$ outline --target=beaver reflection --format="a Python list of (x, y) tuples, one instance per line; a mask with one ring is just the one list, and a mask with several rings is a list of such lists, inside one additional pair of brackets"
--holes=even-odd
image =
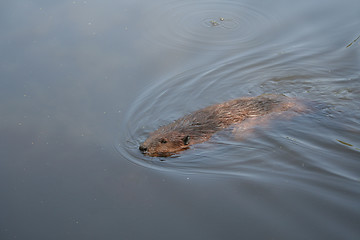
[(214, 133), (243, 122), (244, 120), (255, 119), (261, 116), (269, 115), (271, 113), (289, 111), (304, 111), (305, 107), (297, 99), (288, 97), (284, 95), (266, 94), (255, 97), (246, 97), (232, 100), (218, 104), (212, 105), (194, 112), (179, 119), (165, 126), (160, 127), (159, 129), (151, 133), (144, 143), (139, 146), (139, 150), (145, 154), (152, 157), (167, 157), (178, 153), (189, 148), (191, 145), (201, 143), (207, 141)]

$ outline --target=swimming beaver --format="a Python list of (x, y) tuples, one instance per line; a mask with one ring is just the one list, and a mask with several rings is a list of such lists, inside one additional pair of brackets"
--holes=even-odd
[(204, 142), (210, 139), (213, 134), (221, 130), (223, 130), (233, 125), (239, 124), (245, 120), (252, 119), (272, 113), (286, 111), (291, 109), (295, 111), (303, 111), (303, 105), (294, 98), (290, 98), (284, 95), (266, 94), (255, 97), (245, 97), (209, 106), (194, 112), (179, 119), (165, 126), (160, 127), (159, 129), (151, 133), (144, 143), (140, 145), (139, 150), (148, 156), (157, 157), (167, 157), (189, 148), (191, 145)]

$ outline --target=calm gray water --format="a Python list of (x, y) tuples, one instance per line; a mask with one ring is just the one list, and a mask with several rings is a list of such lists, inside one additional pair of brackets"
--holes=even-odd
[[(233, 0), (191, 1), (156, 0), (152, 1), (48, 1), (4, 1), (0, 3), (0, 209), (0, 239), (288, 239), (360, 239), (360, 39), (347, 48), (360, 34), (360, 4), (359, 0), (282, 1), (237, 1)], [(141, 154), (137, 147), (155, 129), (200, 108), (241, 96), (256, 96), (265, 93), (283, 94), (309, 102), (312, 110), (289, 119), (277, 119), (267, 126), (256, 126), (250, 136), (240, 140), (227, 131), (218, 133), (208, 142), (194, 146), (176, 157), (168, 158), (150, 158)]]

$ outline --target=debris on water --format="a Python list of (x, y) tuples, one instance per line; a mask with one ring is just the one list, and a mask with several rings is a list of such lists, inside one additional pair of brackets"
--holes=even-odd
[(351, 45), (357, 41), (360, 37), (360, 34), (356, 39), (346, 46), (346, 48), (350, 47)]
[(220, 24), (216, 21), (212, 20), (209, 22), (213, 25), (211, 26), (218, 26)]
[(338, 139), (336, 139), (337, 141), (347, 146), (353, 147), (352, 146), (354, 145), (351, 144)]
[[(215, 20), (211, 20), (210, 22), (212, 25), (213, 26), (217, 26), (221, 24), (219, 22)], [(224, 21), (225, 19), (222, 17), (219, 18), (220, 21)]]

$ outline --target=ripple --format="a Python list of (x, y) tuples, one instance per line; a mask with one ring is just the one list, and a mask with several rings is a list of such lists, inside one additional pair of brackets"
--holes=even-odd
[[(139, 165), (152, 168), (170, 171), (190, 173), (205, 172), (236, 175), (257, 176), (254, 172), (262, 172), (264, 168), (256, 166), (263, 164), (258, 159), (264, 158), (268, 152), (272, 152), (274, 141), (269, 140), (265, 141), (258, 139), (245, 141), (239, 141), (233, 138), (231, 132), (225, 131), (215, 135), (209, 142), (197, 145), (178, 156), (170, 158), (153, 158), (145, 156), (138, 150), (139, 144), (146, 139), (149, 133), (155, 130), (160, 126), (167, 124), (186, 114), (212, 104), (246, 95), (259, 95), (265, 92), (259, 88), (260, 78), (254, 81), (254, 77), (246, 77), (247, 74), (255, 73), (258, 69), (258, 61), (250, 62), (242, 59), (234, 59), (185, 71), (179, 74), (152, 84), (134, 101), (132, 106), (125, 116), (124, 123), (121, 129), (122, 134), (117, 149), (124, 157)], [(239, 150), (244, 154), (242, 159), (238, 159)], [(271, 89), (265, 89), (266, 93), (272, 93)], [(253, 55), (249, 55), (249, 59), (255, 59)], [(262, 139), (272, 139), (270, 136)]]
[[(148, 87), (133, 103), (132, 107), (127, 113), (124, 120), (120, 142), (116, 147), (119, 152), (126, 158), (137, 164), (148, 167), (153, 168), (171, 171), (200, 172), (222, 169), (219, 165), (204, 160), (208, 155), (208, 149), (197, 148), (197, 151), (192, 152), (197, 156), (190, 154), (184, 162), (183, 156), (161, 159), (163, 158), (152, 158), (144, 156), (138, 149), (140, 143), (144, 141), (150, 132), (156, 130), (159, 126), (164, 125), (190, 112), (208, 105), (214, 103), (241, 95), (238, 91), (232, 95), (228, 92), (229, 86), (234, 85), (232, 75), (238, 72), (226, 64), (217, 64), (192, 69), (183, 72), (168, 79), (164, 79)], [(218, 144), (219, 147), (228, 147), (234, 142), (224, 140), (224, 136), (220, 134), (212, 140), (212, 144)], [(202, 144), (202, 147), (208, 148), (209, 144)]]
[[(268, 172), (280, 175), (288, 172), (298, 176), (305, 174), (320, 174), (330, 176), (337, 176), (351, 180), (358, 179), (353, 168), (343, 167), (340, 154), (345, 154), (339, 142), (330, 139), (344, 139), (350, 143), (356, 143), (353, 133), (343, 134), (344, 130), (339, 130), (338, 124), (345, 125), (350, 129), (357, 129), (359, 116), (355, 110), (359, 105), (359, 76), (346, 77), (338, 76), (327, 70), (329, 63), (318, 60), (323, 58), (323, 54), (315, 54), (302, 48), (286, 49), (281, 52), (271, 48), (260, 51), (244, 51), (236, 55), (202, 67), (195, 67), (171, 77), (150, 83), (136, 99), (125, 116), (117, 149), (125, 158), (135, 163), (146, 167), (182, 173), (212, 173), (261, 178)], [(319, 103), (315, 112), (286, 121), (279, 121), (267, 129), (255, 127), (255, 135), (242, 141), (235, 139), (230, 132), (225, 131), (215, 135), (206, 143), (196, 145), (174, 158), (153, 158), (145, 156), (138, 150), (139, 144), (146, 139), (149, 133), (191, 112), (216, 103), (243, 96), (256, 96), (264, 93), (285, 94), (292, 97), (307, 98)], [(348, 151), (349, 166), (357, 164), (351, 160), (358, 151)], [(333, 163), (326, 166), (322, 165), (322, 158), (332, 159)], [(351, 62), (352, 58), (344, 58)]]
[(261, 44), (266, 39), (262, 37), (274, 20), (259, 10), (239, 2), (229, 0), (220, 2), (198, 1), (175, 1), (156, 7), (151, 10), (149, 15), (145, 17), (147, 24), (147, 30), (146, 35), (150, 41), (160, 45), (183, 50), (205, 49), (210, 50), (221, 50), (251, 47)]

